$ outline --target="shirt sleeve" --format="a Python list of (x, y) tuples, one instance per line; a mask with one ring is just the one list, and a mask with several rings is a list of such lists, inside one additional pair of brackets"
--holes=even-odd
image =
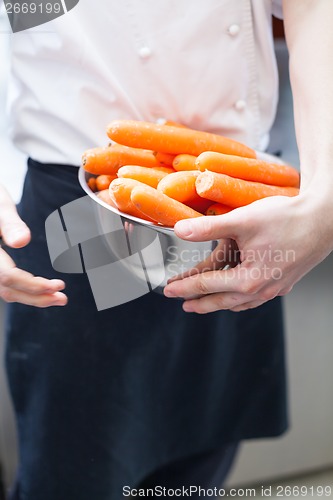
[(280, 19), (283, 19), (282, 0), (272, 0), (272, 12), (274, 16)]

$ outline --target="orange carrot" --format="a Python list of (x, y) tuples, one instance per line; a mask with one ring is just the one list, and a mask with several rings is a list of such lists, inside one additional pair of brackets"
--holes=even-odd
[(258, 182), (271, 185), (284, 186), (299, 187), (300, 177), (299, 172), (294, 168), (290, 166), (266, 161), (258, 159), (253, 159), (213, 152), (204, 152), (197, 157), (196, 164), (198, 169), (202, 171), (208, 170), (250, 181)]
[(170, 197), (184, 203), (198, 196), (196, 192), (195, 183), (197, 177), (201, 173), (196, 170), (194, 171), (185, 171), (175, 172), (164, 177), (159, 183), (157, 187), (158, 190)]
[(196, 164), (196, 162), (197, 156), (186, 154), (178, 154), (174, 159), (173, 164), (173, 168), (177, 171), (197, 170), (198, 168)]
[(284, 196), (294, 196), (298, 194), (299, 190), (293, 187), (282, 187), (253, 182), (231, 177), (226, 175), (213, 172), (207, 170), (198, 176), (196, 183), (196, 187), (197, 193), (201, 196), (226, 205), (235, 208), (250, 204), (255, 201), (266, 197), (279, 195)]
[(182, 124), (178, 122), (162, 118), (160, 118), (155, 122), (161, 125), (174, 126), (176, 127), (187, 128), (186, 125)]
[(108, 175), (104, 174), (101, 174), (103, 175), (99, 175), (96, 179), (96, 186), (98, 191), (101, 191), (108, 188), (112, 180), (113, 180), (117, 177), (115, 176)]
[(215, 204), (208, 206), (210, 207), (206, 210), (205, 215), (209, 215), (207, 216), (214, 215), (222, 215), (227, 213), (233, 210), (231, 207), (224, 205), (220, 203), (215, 203)]
[(213, 201), (203, 198), (198, 195), (197, 196), (197, 197), (190, 200), (186, 202), (186, 205), (195, 210), (205, 215), (208, 208), (212, 205)]
[(176, 155), (182, 153), (197, 155), (205, 151), (214, 151), (254, 158), (256, 158), (256, 154), (254, 150), (232, 139), (223, 136), (181, 127), (159, 125), (155, 123), (131, 120), (113, 120), (107, 128), (107, 133), (110, 139), (118, 143), (133, 147), (139, 147)]
[(155, 157), (159, 164), (167, 166), (172, 166), (175, 155), (170, 154), (166, 153), (158, 152), (154, 152)]
[(109, 193), (109, 189), (105, 189), (96, 193), (96, 196), (103, 201), (114, 208), (118, 208), (117, 206), (111, 198)]
[(94, 192), (97, 191), (96, 180), (96, 178), (94, 177), (92, 177), (88, 179), (87, 184), (90, 189)]
[(156, 188), (158, 184), (165, 176), (168, 176), (168, 173), (152, 168), (143, 167), (139, 166), (131, 165), (121, 167), (118, 171), (118, 178), (127, 178), (134, 179), (141, 182)]
[(149, 167), (154, 167), (160, 165), (156, 159), (152, 151), (137, 148), (133, 148), (118, 144), (115, 144), (108, 147), (102, 147), (90, 149), (84, 152), (82, 158), (82, 165), (85, 171), (95, 174), (104, 174), (115, 175), (120, 167), (128, 164), (132, 164)]
[(183, 171), (175, 172), (163, 178), (158, 184), (157, 189), (172, 198), (185, 204), (194, 210), (203, 214), (206, 212), (207, 208), (212, 204), (211, 200), (204, 199), (197, 194), (195, 184), (196, 179), (200, 172), (196, 170), (192, 171)]
[(123, 178), (118, 178), (110, 183), (109, 191), (110, 197), (120, 211), (133, 216), (154, 222), (156, 222), (142, 213), (131, 201), (131, 193), (134, 188), (140, 186), (146, 186), (138, 181), (133, 179)]
[(159, 171), (167, 173), (168, 174), (173, 173), (176, 171), (171, 167), (162, 166), (160, 167), (153, 167), (153, 169)]
[(158, 190), (146, 185), (141, 185), (143, 186), (133, 188), (131, 195), (131, 200), (136, 207), (147, 216), (166, 226), (173, 227), (179, 220), (201, 216), (203, 215), (178, 201), (168, 197)]

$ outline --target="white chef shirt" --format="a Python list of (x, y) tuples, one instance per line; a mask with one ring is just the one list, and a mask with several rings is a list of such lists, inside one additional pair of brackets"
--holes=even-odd
[(79, 4), (67, 14), (45, 25), (12, 35), (12, 62), (9, 110), (12, 136), (19, 149), (39, 162), (79, 165), (82, 151), (88, 148), (109, 143), (104, 129), (111, 120), (127, 118), (152, 121), (162, 118), (178, 121), (194, 128), (227, 135), (258, 149), (267, 147), (269, 131), (274, 119), (277, 102), (277, 71), (271, 29), (271, 13), (279, 15), (281, 7), (279, 0), (148, 0), (140, 1), (98, 0), (80, 0)]

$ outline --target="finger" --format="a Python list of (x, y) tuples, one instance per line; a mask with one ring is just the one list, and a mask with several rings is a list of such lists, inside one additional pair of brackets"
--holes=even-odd
[(9, 270), (2, 272), (0, 276), (0, 285), (4, 288), (10, 288), (16, 290), (18, 290), (35, 295), (42, 294), (51, 294), (64, 289), (66, 284), (62, 280), (54, 279), (50, 280), (42, 277), (36, 277), (25, 271), (15, 267)]
[(290, 293), (293, 289), (293, 287), (294, 285), (290, 286), (288, 286), (284, 288), (279, 291), (278, 296), (284, 296)]
[(182, 280), (182, 279), (190, 277), (201, 272), (201, 264), (203, 263), (199, 263), (198, 265), (182, 273), (175, 275), (168, 279), (167, 284), (173, 283), (175, 281)]
[(235, 272), (235, 269), (240, 269), (241, 265), (236, 267), (238, 268), (225, 270), (210, 271), (198, 274), (198, 273), (186, 278), (167, 284), (164, 290), (164, 294), (168, 297), (180, 297), (186, 299), (188, 299), (202, 295), (206, 295), (214, 293), (225, 292), (244, 292), (241, 288), (239, 276), (236, 275), (241, 273), (239, 272)]
[(236, 312), (240, 312), (256, 308), (264, 304), (265, 302), (266, 301), (259, 300), (257, 301), (253, 301), (247, 302), (243, 304), (230, 309), (231, 311)]
[(235, 293), (216, 293), (214, 294), (205, 296), (197, 299), (187, 300), (183, 303), (183, 308), (185, 312), (192, 312), (200, 314), (205, 314), (221, 310), (234, 310), (239, 307), (245, 307), (246, 309), (246, 304), (253, 300), (251, 296), (251, 299), (243, 294)]
[(0, 227), (1, 235), (4, 241), (9, 247), (20, 248), (29, 243), (31, 237), (29, 228), (27, 226), (21, 219), (18, 214), (16, 208), (7, 191), (3, 188), (1, 188), (0, 195)]
[(0, 247), (0, 273), (11, 269), (15, 267), (15, 263), (9, 255)]
[(183, 279), (204, 272), (223, 269), (227, 266), (233, 267), (235, 265), (239, 262), (239, 253), (237, 245), (233, 240), (223, 239), (219, 241), (217, 246), (207, 258), (192, 268), (184, 272), (174, 276), (169, 279), (167, 283), (171, 283), (177, 280)]
[(65, 294), (58, 292), (51, 294), (32, 295), (28, 293), (19, 290), (9, 289), (5, 289), (1, 294), (2, 298), (7, 302), (11, 303), (16, 302), (26, 305), (37, 307), (44, 308), (52, 306), (62, 306), (66, 305), (68, 300)]
[(234, 218), (233, 213), (223, 214), (224, 215), (199, 217), (194, 219), (185, 219), (177, 222), (174, 229), (177, 236), (185, 240), (198, 241), (207, 241), (224, 238), (236, 240), (237, 234), (237, 225), (233, 222)]
[(63, 290), (65, 288), (65, 284), (62, 280), (54, 279), (50, 280), (45, 278), (32, 276), (32, 274), (16, 267), (14, 262), (8, 254), (4, 250), (0, 249), (0, 286), (3, 288), (11, 288), (34, 294), (48, 294)]

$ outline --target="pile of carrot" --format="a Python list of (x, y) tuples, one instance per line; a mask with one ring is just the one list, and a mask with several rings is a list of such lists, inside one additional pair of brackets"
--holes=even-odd
[(263, 198), (271, 196), (296, 196), (299, 191), (300, 176), (298, 170), (291, 166), (258, 159), (255, 151), (247, 146), (232, 139), (219, 135), (192, 129), (173, 122), (167, 122), (163, 124), (131, 120), (114, 120), (107, 128), (107, 135), (112, 142), (109, 146), (90, 149), (84, 152), (82, 159), (83, 168), (92, 175), (87, 183), (100, 199), (127, 214), (155, 223), (171, 227), (179, 220), (206, 215), (220, 215)]

